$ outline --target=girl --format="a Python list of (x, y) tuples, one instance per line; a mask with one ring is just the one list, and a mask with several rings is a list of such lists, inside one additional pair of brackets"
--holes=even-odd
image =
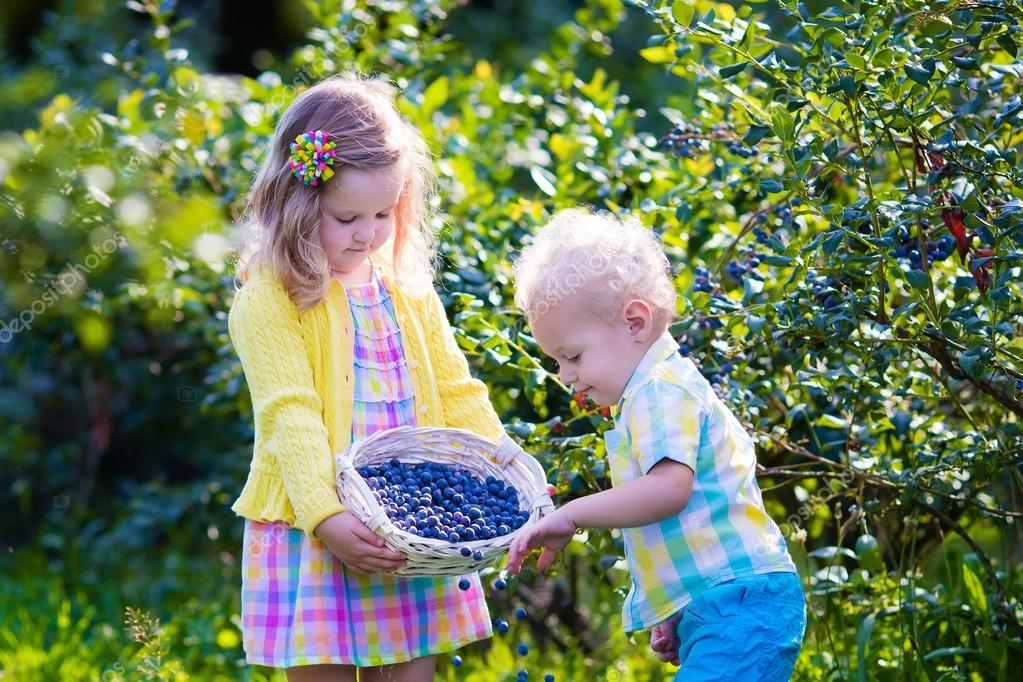
[(259, 238), (238, 269), (243, 283), (230, 310), (229, 329), (251, 392), (255, 425), (254, 451), (248, 480), (232, 509), (245, 518), (241, 611), (247, 662), (287, 669), (288, 681), (432, 680), (436, 655), (493, 634), (478, 574), (471, 574), (469, 590), (458, 589), (459, 578), (404, 578), (390, 573), (402, 565), (404, 556), (384, 548), (381, 540), (340, 504), (335, 487), (334, 454), (378, 430), (404, 425), (461, 427), (495, 440), (504, 433), (483, 384), (471, 377), (431, 281), (436, 238), (427, 211), (433, 178), (431, 161), (422, 135), (399, 116), (389, 84), (347, 74), (321, 82), (301, 95), (282, 116), (249, 197), (248, 213)]

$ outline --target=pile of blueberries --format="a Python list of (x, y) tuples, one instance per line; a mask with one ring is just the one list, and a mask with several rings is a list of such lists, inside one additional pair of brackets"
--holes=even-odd
[[(523, 525), (529, 519), (529, 512), (520, 510), (517, 490), (501, 480), (489, 475), (484, 481), (462, 468), (433, 462), (410, 464), (393, 459), (385, 463), (357, 468), (357, 472), (363, 477), (392, 522), (401, 530), (425, 538), (432, 538), (455, 543), (489, 539), (509, 534)], [(467, 548), (462, 548), (465, 557), (473, 554)]]
[[(411, 464), (392, 459), (381, 464), (358, 467), (356, 471), (363, 477), (392, 522), (401, 530), (418, 535), (458, 543), (506, 535), (521, 527), (529, 519), (529, 513), (519, 509), (518, 491), (491, 475), (481, 479), (461, 467), (430, 462)], [(463, 556), (482, 561), (483, 553), (463, 545), (459, 550)], [(495, 630), (503, 636), (512, 629), (507, 620), (499, 618), (494, 621)], [(496, 577), (491, 586), (497, 590), (507, 590), (508, 582), (502, 577)], [(462, 590), (469, 590), (473, 583), (467, 578), (460, 578), (457, 585)], [(518, 655), (527, 656), (529, 649), (524, 642), (515, 646)], [(517, 674), (517, 682), (528, 681), (528, 671), (520, 669)], [(523, 620), (528, 616), (524, 607), (515, 610), (516, 619)], [(451, 660), (453, 666), (462, 666), (463, 660), (456, 654)], [(542, 679), (546, 682), (554, 682), (555, 676), (548, 672)]]

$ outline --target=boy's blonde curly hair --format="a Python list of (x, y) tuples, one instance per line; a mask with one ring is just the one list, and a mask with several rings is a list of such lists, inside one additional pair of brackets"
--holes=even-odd
[(513, 263), (516, 285), (515, 302), (531, 323), (564, 301), (580, 296), (592, 311), (608, 321), (615, 319), (628, 301), (638, 299), (648, 304), (653, 312), (654, 327), (662, 331), (666, 329), (675, 311), (677, 296), (672, 280), (668, 261), (654, 232), (646, 228), (634, 217), (618, 218), (607, 212), (595, 212), (579, 208), (561, 210), (541, 229)]

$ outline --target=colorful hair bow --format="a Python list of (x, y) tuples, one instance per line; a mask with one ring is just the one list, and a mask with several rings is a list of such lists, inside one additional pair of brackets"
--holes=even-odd
[(316, 130), (304, 133), (296, 137), (290, 146), (290, 154), (289, 165), (295, 177), (301, 180), (307, 186), (316, 187), (322, 179), (326, 183), (334, 174), (332, 167), (335, 159), (335, 143), (331, 141), (329, 133), (321, 130)]

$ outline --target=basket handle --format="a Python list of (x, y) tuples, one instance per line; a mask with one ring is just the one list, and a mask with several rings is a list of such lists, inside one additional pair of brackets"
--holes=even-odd
[(538, 510), (541, 517), (554, 511), (554, 503), (547, 491), (547, 483), (546, 476), (541, 465), (535, 458), (525, 451), (509, 436), (505, 433), (498, 442), (493, 457), (498, 466), (503, 470), (513, 461), (518, 460), (523, 463), (533, 476), (535, 488), (539, 491), (531, 501), (528, 506), (530, 510)]

